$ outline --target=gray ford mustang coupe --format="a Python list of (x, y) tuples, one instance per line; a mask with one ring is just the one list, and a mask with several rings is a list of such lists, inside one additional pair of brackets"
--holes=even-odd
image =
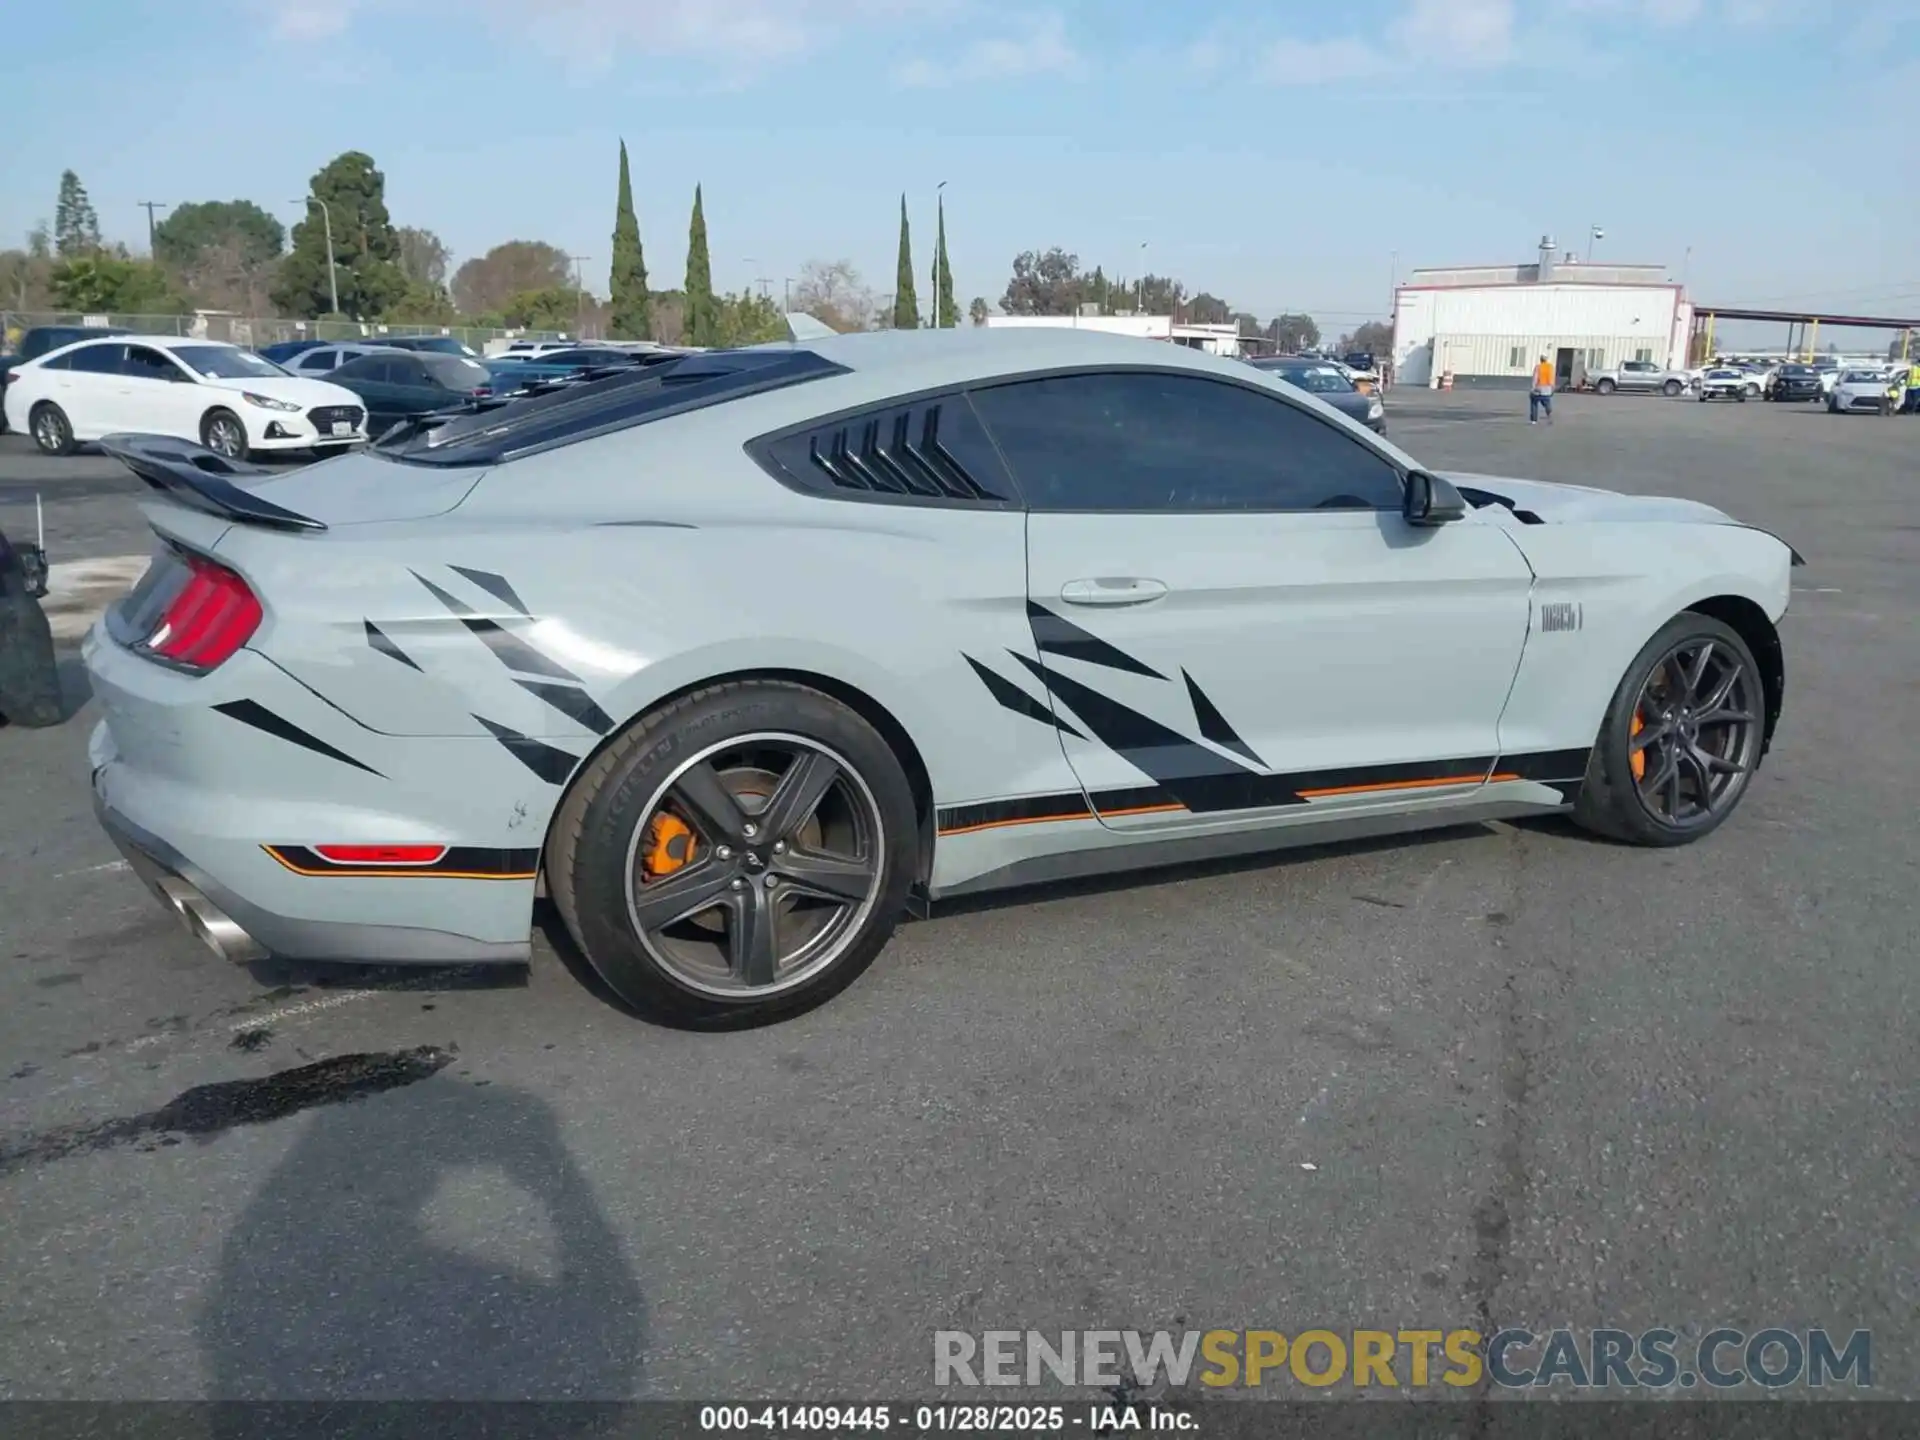
[(116, 435), (105, 444), (151, 487), (152, 568), (92, 631), (85, 654), (104, 714), (90, 745), (99, 816), (147, 885), (221, 955), (387, 962), (526, 962), (536, 896), (548, 896), (593, 967), (627, 1003), (684, 1025), (791, 1015), (840, 991), (878, 955), (898, 921), (942, 897), (1103, 870), (1566, 809), (1589, 828), (1644, 845), (1684, 844), (1724, 822), (1748, 789), (1781, 713), (1790, 547), (1705, 505), (1516, 480), (1438, 474), (1296, 388), (1186, 348), (1067, 330), (975, 330), (833, 336), (689, 357), (408, 421), (363, 451), (275, 477), (174, 438)]

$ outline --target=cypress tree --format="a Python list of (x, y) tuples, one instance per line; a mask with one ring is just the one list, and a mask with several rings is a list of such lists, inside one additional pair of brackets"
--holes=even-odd
[(718, 313), (712, 289), (708, 241), (701, 187), (697, 185), (691, 220), (684, 294), (685, 343), (698, 347), (712, 347), (719, 344)]
[(939, 207), (936, 258), (936, 328), (954, 328), (958, 325), (959, 313), (955, 300), (944, 226), (944, 201), (942, 196)]
[(614, 338), (636, 340), (651, 339), (651, 301), (638, 222), (633, 203), (627, 147), (622, 139), (619, 149), (619, 174), (616, 219), (612, 240), (610, 329)]
[(918, 328), (920, 323), (912, 262), (910, 236), (904, 193), (901, 198), (900, 224), (896, 290), (892, 326), (897, 329)]

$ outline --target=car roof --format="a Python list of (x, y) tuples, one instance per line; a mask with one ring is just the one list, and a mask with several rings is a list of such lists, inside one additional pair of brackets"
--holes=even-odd
[[(1236, 358), (1214, 357), (1186, 346), (1071, 327), (971, 327), (951, 330), (902, 330), (852, 333), (802, 342), (798, 345), (855, 372), (889, 377), (889, 388), (899, 393), (939, 385), (973, 383), (1009, 374), (1059, 367), (1110, 365), (1187, 369), (1245, 379), (1245, 365)], [(786, 348), (786, 343), (755, 348)]]

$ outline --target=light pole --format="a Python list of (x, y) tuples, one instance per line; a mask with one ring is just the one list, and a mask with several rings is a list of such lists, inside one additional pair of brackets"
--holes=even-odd
[(322, 209), (329, 282), (330, 300), (330, 314), (340, 314), (333, 241), (331, 232), (330, 209), (327, 203), (318, 197), (309, 195), (304, 201), (291, 202), (296, 204), (317, 205)]
[(584, 305), (586, 296), (581, 268), (583, 263), (593, 257), (574, 255), (566, 257), (574, 264), (576, 287), (576, 338), (584, 339)]
[(936, 211), (938, 216), (932, 265), (932, 277), (930, 293), (930, 328), (941, 328), (940, 297), (940, 271), (943, 230), (943, 192), (948, 182), (942, 179), (936, 187)]
[(1592, 262), (1594, 243), (1605, 238), (1603, 229), (1597, 224), (1591, 227), (1587, 252), (1587, 264)]
[(791, 287), (793, 282), (791, 277), (783, 277), (783, 314), (792, 314), (791, 299)]
[(757, 265), (757, 259), (753, 257), (743, 257), (742, 263), (747, 266), (748, 283), (746, 289), (748, 294), (751, 294), (754, 282), (754, 269)]
[(1140, 262), (1140, 275), (1137, 282), (1136, 314), (1144, 313), (1144, 282), (1146, 271), (1146, 256), (1149, 246), (1149, 242), (1141, 242), (1139, 246)]

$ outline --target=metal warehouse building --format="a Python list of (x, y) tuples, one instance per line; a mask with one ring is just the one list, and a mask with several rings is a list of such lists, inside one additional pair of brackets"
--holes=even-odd
[(1680, 286), (1669, 281), (1663, 266), (1578, 263), (1571, 254), (1557, 258), (1553, 241), (1543, 237), (1536, 264), (1415, 270), (1407, 283), (1396, 287), (1393, 335), (1395, 378), (1399, 384), (1438, 385), (1446, 374), (1462, 385), (1525, 385), (1542, 354), (1552, 359), (1561, 385), (1577, 384), (1585, 373), (1639, 358), (1678, 368), (1684, 365), (1693, 311)]

